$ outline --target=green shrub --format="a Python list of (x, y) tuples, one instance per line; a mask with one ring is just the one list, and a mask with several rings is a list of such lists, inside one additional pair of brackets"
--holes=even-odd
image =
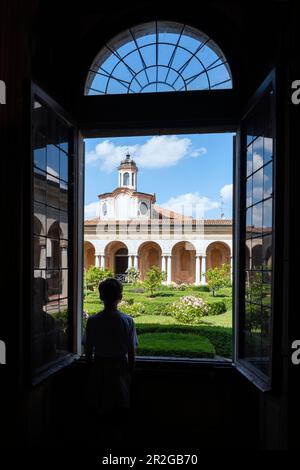
[(169, 306), (171, 314), (177, 321), (190, 324), (195, 323), (201, 323), (203, 316), (207, 316), (209, 312), (209, 307), (207, 303), (199, 297), (191, 296), (185, 296), (174, 302)]
[(207, 315), (219, 315), (226, 312), (227, 310), (226, 305), (224, 301), (220, 301), (218, 302), (213, 302), (208, 304), (209, 308), (209, 314)]
[(87, 289), (92, 291), (97, 289), (99, 285), (100, 282), (107, 278), (111, 278), (115, 276), (112, 270), (105, 268), (103, 269), (95, 266), (91, 266), (85, 273), (84, 280), (84, 285), (85, 285)]
[(212, 293), (214, 297), (216, 293), (220, 288), (224, 287), (228, 287), (231, 283), (230, 277), (230, 273), (231, 269), (229, 264), (225, 263), (223, 263), (220, 268), (218, 267), (211, 268), (207, 270), (205, 274), (207, 281), (207, 283), (212, 292)]
[(196, 286), (194, 285), (189, 287), (191, 288), (191, 290), (199, 292), (210, 292), (210, 290), (209, 286), (205, 285)]
[(144, 286), (150, 291), (150, 296), (154, 296), (154, 291), (158, 289), (161, 285), (162, 281), (166, 278), (165, 272), (162, 272), (159, 267), (154, 265), (151, 268), (146, 274), (146, 278), (144, 282)]
[(143, 304), (139, 302), (129, 302), (125, 300), (124, 300), (119, 303), (118, 307), (120, 311), (129, 315), (134, 318), (139, 316), (143, 314), (145, 312), (145, 308)]

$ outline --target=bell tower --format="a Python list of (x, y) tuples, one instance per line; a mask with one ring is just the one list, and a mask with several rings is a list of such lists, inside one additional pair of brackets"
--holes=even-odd
[(122, 160), (118, 168), (118, 186), (121, 187), (125, 187), (131, 189), (135, 191), (137, 190), (137, 175), (138, 169), (135, 162), (132, 159), (129, 153), (127, 153), (125, 159)]

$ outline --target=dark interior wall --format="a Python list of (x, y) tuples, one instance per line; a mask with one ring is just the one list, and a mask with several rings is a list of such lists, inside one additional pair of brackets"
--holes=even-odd
[(260, 1), (242, 2), (235, 0), (223, 1), (187, 1), (184, 8), (181, 4), (168, 0), (164, 2), (146, 0), (115, 4), (112, 8), (109, 2), (87, 1), (84, 5), (76, 4), (70, 8), (68, 2), (40, 2), (33, 31), (32, 49), (33, 53), (33, 74), (37, 81), (46, 86), (68, 105), (73, 105), (75, 96), (82, 95), (87, 72), (94, 58), (104, 44), (121, 31), (133, 25), (157, 19), (177, 21), (189, 24), (203, 31), (218, 43), (230, 63), (236, 83), (245, 95), (252, 93), (271, 69), (273, 65), (281, 60), (284, 54), (284, 44), (287, 25), (286, 18), (287, 14), (286, 1)]
[[(32, 77), (71, 110), (83, 90), (85, 77), (89, 66), (102, 44), (123, 29), (133, 24), (157, 18), (183, 21), (201, 29), (219, 43), (231, 64), (244, 101), (254, 90), (274, 64), (287, 61), (292, 45), (296, 56), (297, 24), (286, 20), (286, 1), (238, 2), (233, 1), (187, 2), (184, 8), (171, 2), (139, 1), (124, 3), (117, 8), (115, 4), (86, 0), (82, 6), (65, 1), (0, 0), (1, 37), (0, 62), (1, 79), (7, 83), (7, 106), (0, 108), (1, 140), (1, 214), (5, 222), (2, 231), (4, 278), (1, 294), (3, 300), (0, 318), (0, 338), (6, 340), (8, 367), (1, 369), (1, 406), (2, 430), (7, 441), (28, 444), (40, 443), (42, 439), (56, 440), (54, 429), (61, 429), (65, 440), (77, 419), (73, 411), (83, 399), (84, 366), (73, 366), (33, 388), (26, 383), (25, 355), (28, 326), (26, 319), (26, 275), (22, 269), (22, 260), (28, 249), (22, 242), (28, 222), (24, 216), (23, 205), (26, 200), (26, 180), (28, 173), (28, 156), (25, 146), (28, 136), (25, 108), (24, 81)], [(224, 445), (234, 441), (238, 447), (255, 448), (259, 447), (278, 448), (286, 446), (286, 381), (288, 365), (288, 345), (284, 345), (286, 357), (280, 377), (280, 386), (276, 393), (263, 395), (234, 370), (193, 372), (187, 375), (180, 369), (163, 371), (142, 369), (137, 371), (134, 388), (137, 420), (144, 413), (149, 421), (155, 418), (169, 429), (181, 429), (179, 437), (195, 439), (200, 435), (209, 447), (211, 438), (218, 439), (222, 435)], [(293, 155), (288, 182), (295, 181), (295, 172), (297, 129), (295, 124), (291, 140), (287, 146), (287, 155)], [(284, 315), (294, 318), (296, 310), (291, 311), (287, 301), (284, 307)], [(299, 63), (295, 60), (290, 75), (298, 79)], [(191, 427), (187, 435), (179, 425), (186, 423)], [(290, 216), (296, 221), (296, 207), (292, 205)], [(206, 424), (207, 434), (198, 424), (202, 421)], [(297, 289), (290, 286), (289, 293), (294, 296)], [(158, 394), (171, 400), (157, 400)], [(240, 433), (240, 428), (245, 432), (246, 438)], [(290, 242), (296, 242), (290, 233)], [(298, 118), (291, 115), (292, 123)], [(292, 269), (290, 263), (285, 270)]]

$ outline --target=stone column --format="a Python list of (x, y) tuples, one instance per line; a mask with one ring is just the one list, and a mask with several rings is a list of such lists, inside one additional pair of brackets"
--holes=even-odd
[(206, 283), (205, 275), (206, 271), (206, 256), (202, 256), (201, 259), (201, 285), (205, 285)]
[(166, 272), (167, 271), (166, 260), (166, 256), (164, 255), (162, 255), (161, 260), (162, 267), (161, 268), (162, 272)]
[(134, 255), (134, 267), (137, 271), (138, 269), (138, 256), (136, 255)]
[(130, 255), (132, 254), (128, 255), (128, 268), (132, 268), (133, 266), (132, 259), (132, 255)]
[(101, 269), (105, 269), (105, 255), (100, 255), (100, 265)]
[(172, 280), (172, 260), (171, 256), (168, 256), (167, 261), (167, 283), (168, 285), (171, 284)]
[(95, 265), (96, 267), (100, 267), (100, 255), (96, 254), (95, 257)]
[(196, 255), (195, 264), (196, 262), (195, 275), (195, 283), (196, 285), (200, 285), (201, 283), (201, 269), (200, 262), (201, 264), (201, 259), (199, 255)]

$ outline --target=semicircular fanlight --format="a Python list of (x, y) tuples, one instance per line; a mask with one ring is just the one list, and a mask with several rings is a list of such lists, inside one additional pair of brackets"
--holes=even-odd
[(121, 33), (106, 44), (101, 50), (95, 59), (88, 73), (85, 88), (85, 95), (91, 95), (137, 93), (200, 90), (221, 89), (232, 88), (232, 80), (230, 68), (224, 55), (215, 42), (202, 32), (190, 26), (178, 23), (157, 21), (138, 25)]

